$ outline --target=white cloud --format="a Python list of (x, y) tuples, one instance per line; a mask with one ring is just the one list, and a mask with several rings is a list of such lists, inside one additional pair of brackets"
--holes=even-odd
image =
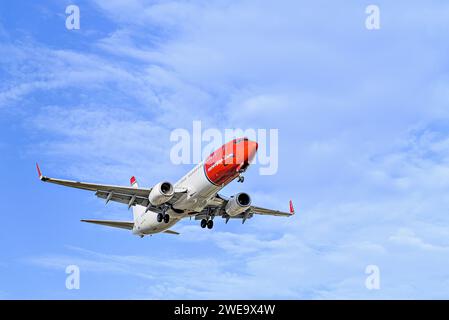
[(413, 230), (406, 228), (400, 228), (396, 233), (390, 236), (389, 240), (401, 245), (407, 245), (417, 247), (424, 250), (438, 251), (442, 252), (449, 251), (449, 247), (445, 247), (431, 244), (426, 242), (422, 239), (417, 236)]

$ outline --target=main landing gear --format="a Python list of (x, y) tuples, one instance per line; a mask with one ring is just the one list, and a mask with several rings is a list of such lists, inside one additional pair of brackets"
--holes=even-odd
[(212, 229), (214, 224), (213, 221), (214, 220), (210, 220), (202, 219), (200, 224), (202, 228), (206, 228), (207, 227), (208, 229)]
[(162, 213), (158, 213), (157, 216), (157, 220), (159, 223), (163, 221), (165, 222), (163, 223), (169, 223), (170, 219), (170, 216), (166, 213), (166, 209), (165, 211), (164, 209)]

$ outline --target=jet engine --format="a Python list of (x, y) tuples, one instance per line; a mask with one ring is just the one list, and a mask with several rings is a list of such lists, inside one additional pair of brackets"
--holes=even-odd
[(250, 206), (251, 204), (251, 200), (249, 195), (245, 193), (240, 193), (236, 195), (231, 197), (226, 205), (225, 209), (226, 213), (230, 216), (236, 216), (247, 210)]
[(173, 197), (174, 193), (174, 188), (172, 184), (168, 182), (160, 182), (153, 187), (150, 193), (148, 198), (150, 203), (154, 206), (158, 206), (165, 203), (171, 199)]

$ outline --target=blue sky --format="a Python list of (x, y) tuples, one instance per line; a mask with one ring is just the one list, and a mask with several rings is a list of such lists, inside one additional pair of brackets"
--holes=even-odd
[[(1, 167), (0, 298), (128, 298), (149, 299), (268, 298), (272, 299), (399, 298), (449, 298), (449, 66), (447, 56), (449, 41), (449, 4), (445, 1), (376, 1), (381, 13), (381, 30), (369, 31), (365, 28), (365, 9), (372, 1), (148, 1), (142, 0), (34, 1), (2, 1), (0, 5), (0, 139)], [(151, 186), (162, 180), (175, 181), (192, 166), (170, 164), (170, 132), (176, 128), (191, 129), (193, 120), (201, 120), (205, 128), (279, 128), (279, 170), (275, 176), (260, 176), (256, 167), (249, 170), (244, 185), (233, 183), (222, 192), (227, 195), (243, 190), (251, 194), (254, 204), (287, 210), (289, 198), (294, 200), (298, 213), (293, 219), (255, 217), (242, 226), (238, 221), (217, 222), (212, 232), (200, 229), (198, 223), (185, 221), (176, 226), (181, 236), (162, 235), (140, 239), (124, 231), (79, 223), (80, 218), (129, 220), (132, 214), (123, 206), (112, 204), (106, 206), (91, 193), (41, 183), (36, 177), (35, 162), (39, 161), (45, 174), (57, 177), (126, 185), (131, 174), (137, 176), (141, 185)], [(80, 6), (81, 30), (65, 29), (65, 7), (71, 3)], [(74, 264), (81, 268), (80, 290), (65, 289), (65, 267)], [(380, 269), (381, 289), (366, 290), (366, 265), (377, 265)]]

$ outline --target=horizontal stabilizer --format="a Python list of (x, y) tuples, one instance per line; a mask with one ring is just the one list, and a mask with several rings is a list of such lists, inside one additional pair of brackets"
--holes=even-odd
[(169, 234), (177, 235), (181, 234), (177, 232), (172, 230), (166, 230), (162, 232)]
[(112, 227), (125, 229), (132, 230), (134, 225), (134, 223), (133, 222), (125, 221), (120, 221), (100, 220), (87, 220), (83, 219), (82, 222), (84, 222), (102, 225)]

